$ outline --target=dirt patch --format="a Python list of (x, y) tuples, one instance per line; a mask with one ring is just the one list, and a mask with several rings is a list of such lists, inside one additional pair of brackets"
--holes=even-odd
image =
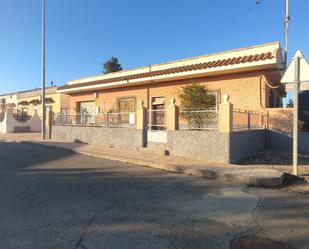
[(304, 156), (300, 156), (298, 160), (299, 160), (299, 178), (290, 175), (292, 171), (292, 155), (288, 153), (281, 152), (272, 150), (266, 150), (268, 151), (261, 152), (256, 156), (251, 158), (247, 158), (240, 163), (242, 165), (255, 165), (261, 167), (269, 167), (287, 173), (284, 183), (283, 189), (303, 194), (309, 194), (309, 157)]
[[(274, 165), (287, 166), (292, 165), (292, 154), (273, 150), (269, 150), (258, 153), (255, 157), (248, 158), (243, 160), (240, 164), (245, 165), (254, 165), (258, 164), (267, 165)], [(299, 160), (299, 165), (302, 166), (308, 166), (309, 168), (309, 156), (300, 156), (298, 160)]]
[[(240, 162), (240, 165), (252, 165), (268, 167), (274, 168), (283, 171), (287, 173), (291, 173), (292, 169), (292, 155), (288, 153), (281, 152), (272, 150), (266, 150), (268, 151), (261, 152), (254, 157), (249, 158), (245, 159)], [(307, 178), (307, 176), (309, 180), (309, 157), (307, 156), (301, 156), (298, 158), (299, 168), (299, 175), (302, 177)]]

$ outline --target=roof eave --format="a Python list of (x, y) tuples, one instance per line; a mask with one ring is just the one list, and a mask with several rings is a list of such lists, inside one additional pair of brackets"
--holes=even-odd
[(74, 88), (58, 90), (57, 93), (71, 93), (91, 91), (98, 90), (116, 88), (147, 84), (151, 84), (155, 83), (180, 80), (191, 78), (190, 79), (196, 78), (207, 77), (237, 73), (251, 72), (253, 71), (279, 69), (278, 64), (276, 57), (275, 58), (268, 60), (267, 63), (265, 61), (258, 63), (255, 62), (255, 65), (245, 65), (240, 67), (237, 65), (226, 67), (211, 69), (206, 69), (195, 71), (191, 71), (173, 74), (156, 76), (138, 79), (119, 81), (117, 82), (97, 84), (89, 86), (81, 86)]

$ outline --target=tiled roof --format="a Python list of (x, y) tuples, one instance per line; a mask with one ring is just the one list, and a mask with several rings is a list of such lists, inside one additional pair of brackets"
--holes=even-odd
[(153, 71), (149, 72), (134, 74), (125, 76), (117, 77), (90, 82), (73, 84), (65, 85), (58, 88), (58, 90), (66, 90), (81, 87), (95, 86), (95, 85), (111, 83), (130, 80), (146, 78), (156, 76), (167, 75), (171, 74), (187, 72), (199, 70), (219, 67), (228, 66), (236, 64), (241, 64), (249, 62), (253, 62), (262, 61), (275, 58), (275, 55), (271, 52), (266, 52), (268, 53), (263, 53), (251, 55), (248, 55), (219, 60), (215, 60), (207, 62), (188, 65), (175, 67), (166, 69)]

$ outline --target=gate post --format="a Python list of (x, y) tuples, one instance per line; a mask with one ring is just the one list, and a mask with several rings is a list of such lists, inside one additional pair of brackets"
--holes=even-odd
[[(46, 134), (48, 139), (51, 139), (52, 137), (52, 129), (54, 118), (54, 113), (52, 111), (48, 110), (46, 114), (46, 116), (45, 125), (47, 134)], [(34, 114), (37, 115), (37, 112)]]
[(136, 124), (136, 129), (143, 130), (145, 129), (146, 125), (146, 109), (144, 105), (144, 101), (142, 99), (139, 103), (139, 104), (137, 108), (136, 119), (137, 119)]
[(170, 100), (170, 104), (167, 108), (167, 113), (166, 111), (167, 116), (166, 120), (167, 130), (179, 130), (179, 108), (180, 107), (176, 106), (176, 100), (177, 99), (173, 98)]
[(230, 96), (227, 94), (223, 96), (223, 102), (224, 103), (220, 104), (219, 115), (219, 132), (230, 133), (233, 131), (233, 106), (230, 102)]

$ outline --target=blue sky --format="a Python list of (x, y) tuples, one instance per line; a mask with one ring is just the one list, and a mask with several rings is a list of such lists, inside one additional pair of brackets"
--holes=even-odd
[[(112, 56), (116, 56), (125, 69), (167, 61), (264, 43), (279, 40), (283, 46), (283, 32), (284, 0), (262, 0), (260, 4), (246, 15), (241, 15), (244, 11), (254, 4), (256, 0), (218, 0), (214, 1), (208, 0), (151, 0), (121, 0), (117, 1), (97, 0), (46, 0), (47, 22), (46, 46), (47, 64), (46, 78), (48, 83), (53, 80), (57, 85), (61, 85), (72, 79), (102, 73), (102, 63)], [(41, 77), (41, 0), (0, 0), (0, 93), (23, 90), (40, 87)], [(291, 0), (290, 7), (291, 20), (290, 27), (290, 57), (298, 47), (309, 59), (309, 37), (308, 30), (309, 18), (307, 14), (309, 9), (309, 0)]]

